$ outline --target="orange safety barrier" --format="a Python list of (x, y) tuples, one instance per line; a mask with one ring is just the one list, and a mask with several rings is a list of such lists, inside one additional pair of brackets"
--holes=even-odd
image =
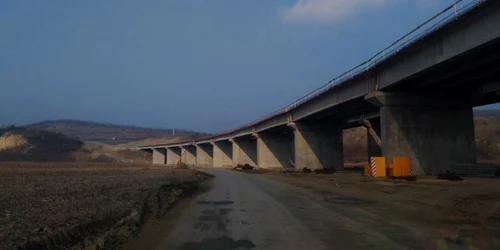
[(412, 175), (410, 158), (406, 156), (393, 156), (392, 162), (393, 168), (393, 176), (410, 176)]
[(376, 177), (386, 177), (386, 164), (385, 157), (371, 157), (370, 160), (370, 170), (371, 176)]
[(365, 165), (364, 168), (364, 175), (368, 176), (372, 176), (371, 173), (370, 165)]

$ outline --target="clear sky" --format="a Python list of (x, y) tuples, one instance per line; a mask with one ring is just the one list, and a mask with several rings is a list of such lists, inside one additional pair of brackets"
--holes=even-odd
[(47, 119), (76, 119), (152, 127), (174, 127), (209, 132), (225, 130), (248, 122), (286, 105), (344, 71), (368, 58), (455, 0), (140, 0), (91, 0), (79, 1), (57, 0), (0, 0), (0, 124), (24, 124)]

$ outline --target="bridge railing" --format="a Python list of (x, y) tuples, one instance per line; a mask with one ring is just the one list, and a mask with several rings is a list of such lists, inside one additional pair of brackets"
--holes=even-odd
[(482, 3), (489, 0), (471, 0), (467, 1), (463, 0), (459, 0), (450, 5), (440, 12), (418, 26), (367, 60), (330, 80), (324, 85), (316, 89), (296, 100), (285, 108), (286, 109), (291, 110), (315, 97), (320, 95), (356, 76), (365, 73), (371, 69), (410, 45), (442, 27)]
[(284, 107), (239, 127), (213, 135), (204, 137), (199, 139), (208, 139), (223, 135), (227, 135), (246, 128), (252, 127), (257, 124), (294, 109), (316, 97), (321, 95), (331, 90), (335, 87), (359, 75), (367, 72), (395, 54), (454, 20), (458, 18), (465, 13), (486, 1), (493, 1), (491, 0), (458, 0), (418, 26), (367, 60), (348, 70), (307, 94), (299, 98), (290, 104)]

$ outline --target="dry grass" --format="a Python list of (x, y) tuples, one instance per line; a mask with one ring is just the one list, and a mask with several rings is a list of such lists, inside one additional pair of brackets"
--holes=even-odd
[(104, 223), (117, 221), (133, 211), (145, 196), (158, 189), (174, 182), (178, 183), (195, 181), (205, 177), (193, 170), (167, 170), (163, 168), (144, 165), (94, 164), (71, 163), (0, 163), (0, 249), (10, 249), (37, 237), (51, 235), (76, 225), (82, 225), (97, 222)]

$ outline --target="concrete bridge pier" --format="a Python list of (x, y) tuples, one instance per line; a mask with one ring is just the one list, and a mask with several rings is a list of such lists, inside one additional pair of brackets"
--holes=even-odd
[(233, 165), (232, 160), (232, 143), (228, 140), (221, 140), (223, 141), (219, 141), (213, 142), (213, 166), (218, 168), (225, 167), (230, 167)]
[(166, 164), (166, 149), (164, 148), (152, 148), (152, 164), (158, 165), (162, 165)]
[(382, 151), (387, 163), (392, 163), (392, 156), (409, 156), (411, 160), (414, 174), (436, 174), (446, 171), (452, 163), (476, 164), (476, 154), (473, 115), (472, 109), (467, 102), (467, 98), (445, 98), (441, 95), (434, 95), (430, 93), (419, 94), (415, 93), (386, 93), (377, 91), (366, 96), (366, 100), (380, 107)]
[(296, 168), (301, 169), (305, 167), (312, 169), (317, 169), (332, 168), (338, 170), (344, 170), (342, 133), (343, 131), (341, 124), (327, 124), (320, 122), (295, 122), (288, 125), (294, 129), (295, 163)]
[(197, 164), (196, 157), (196, 146), (194, 145), (185, 145), (187, 146), (182, 146), (182, 150), (183, 150), (181, 153), (182, 163), (183, 163), (187, 165), (195, 165)]
[(293, 167), (294, 161), (295, 161), (293, 153), (293, 133), (275, 132), (262, 132), (254, 135), (257, 140), (257, 166), (260, 168), (286, 168)]
[(257, 166), (257, 140), (250, 136), (241, 137), (230, 139), (230, 142), (232, 142), (232, 166), (234, 167), (240, 164), (248, 164), (252, 166)]
[(176, 165), (178, 162), (180, 158), (181, 154), (181, 148), (179, 147), (168, 147), (167, 150), (167, 162), (166, 160), (167, 165)]
[(204, 144), (197, 144), (196, 147), (196, 161), (197, 165), (204, 166), (213, 166), (213, 150), (214, 146), (211, 144), (208, 143)]

